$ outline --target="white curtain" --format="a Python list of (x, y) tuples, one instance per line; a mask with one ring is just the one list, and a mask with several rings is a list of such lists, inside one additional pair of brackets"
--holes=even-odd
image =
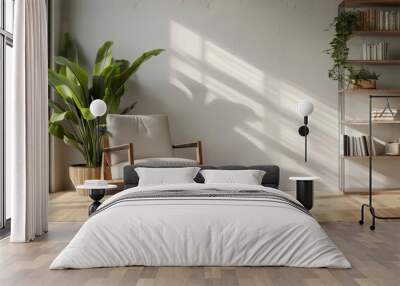
[(11, 146), (6, 146), (7, 154), (7, 166), (10, 170), (9, 185), (12, 193), (11, 220), (11, 234), (10, 241), (15, 242), (25, 242), (30, 241), (46, 232), (48, 227), (47, 214), (49, 176), (48, 143), (48, 137), (47, 126), (48, 122), (47, 53), (47, 15), (46, 0), (16, 0), (15, 4), (14, 43), (14, 55), (15, 63), (13, 76), (14, 82), (14, 94), (10, 100), (11, 118), (6, 118), (9, 130)]

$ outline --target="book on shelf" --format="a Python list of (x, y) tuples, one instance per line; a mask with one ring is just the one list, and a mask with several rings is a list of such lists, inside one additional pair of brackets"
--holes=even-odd
[(391, 9), (373, 8), (358, 11), (359, 15), (359, 22), (357, 26), (359, 30), (368, 31), (400, 31), (400, 10)]
[(372, 156), (376, 156), (376, 139), (372, 140), (372, 148), (371, 148), (369, 140), (369, 136), (351, 136), (344, 134), (341, 139), (342, 144), (341, 151), (341, 155), (345, 156), (345, 157), (349, 156), (350, 157), (364, 157), (368, 156), (372, 153)]
[(372, 43), (364, 42), (362, 45), (362, 59), (365, 60), (387, 60), (389, 52), (388, 54), (389, 43), (384, 41), (379, 41), (381, 42)]
[(363, 136), (361, 137), (362, 139), (362, 143), (364, 147), (365, 152), (365, 156), (369, 156), (370, 154), (369, 143), (369, 139), (368, 141), (367, 136)]

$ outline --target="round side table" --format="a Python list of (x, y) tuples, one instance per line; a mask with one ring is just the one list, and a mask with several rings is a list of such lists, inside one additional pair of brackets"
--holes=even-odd
[(296, 198), (306, 209), (311, 210), (313, 206), (313, 183), (314, 181), (319, 179), (319, 177), (290, 177), (289, 179), (293, 181), (296, 181)]
[(83, 185), (79, 185), (78, 187), (77, 185), (77, 189), (81, 189), (88, 190), (89, 197), (93, 200), (92, 204), (88, 206), (88, 212), (89, 216), (94, 212), (97, 210), (97, 209), (101, 204), (100, 200), (104, 197), (106, 190), (110, 189), (114, 189), (118, 187), (117, 185), (113, 185), (101, 186), (98, 187), (94, 186)]

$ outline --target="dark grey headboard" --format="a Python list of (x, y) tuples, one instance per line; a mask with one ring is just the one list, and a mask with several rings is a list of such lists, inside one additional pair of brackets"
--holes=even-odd
[[(260, 165), (248, 166), (230, 165), (228, 166), (222, 166), (218, 167), (212, 166), (199, 166), (203, 169), (210, 169), (233, 170), (242, 170), (249, 169), (264, 170), (266, 173), (263, 178), (262, 183), (263, 186), (270, 187), (278, 189), (279, 187), (280, 171), (278, 166), (274, 165)], [(137, 186), (138, 184), (139, 178), (135, 170), (136, 167), (142, 167), (139, 165), (132, 165), (124, 167), (124, 187), (125, 189)], [(195, 181), (198, 183), (204, 183), (204, 179), (200, 173), (196, 176)]]

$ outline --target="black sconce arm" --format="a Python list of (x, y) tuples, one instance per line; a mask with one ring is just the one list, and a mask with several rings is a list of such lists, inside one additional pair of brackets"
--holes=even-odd
[(308, 123), (308, 116), (304, 116), (304, 125), (300, 127), (298, 131), (301, 136), (305, 137), (305, 162), (307, 162), (307, 136), (309, 133), (309, 128), (307, 127)]

